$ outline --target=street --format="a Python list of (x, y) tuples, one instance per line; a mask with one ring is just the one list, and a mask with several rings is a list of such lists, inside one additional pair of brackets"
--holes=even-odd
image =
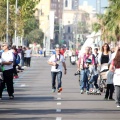
[(76, 66), (72, 65), (70, 65), (69, 60), (69, 59), (66, 60), (67, 66), (67, 75), (63, 75), (62, 82), (63, 86), (63, 90), (62, 93), (52, 93), (51, 86), (51, 78), (50, 67), (47, 63), (47, 61), (48, 57), (45, 58), (41, 57), (33, 57), (31, 63), (32, 64), (30, 68), (26, 68), (23, 72), (19, 74), (19, 79), (15, 79), (14, 81), (15, 91), (15, 98), (14, 100), (10, 100), (9, 101), (8, 96), (6, 91), (3, 92), (3, 100), (0, 101), (0, 120), (120, 120), (120, 108), (116, 108), (115, 101), (104, 101), (104, 94), (100, 95), (87, 95), (85, 94), (81, 95), (80, 92), (78, 80), (78, 76), (73, 76), (76, 71)]

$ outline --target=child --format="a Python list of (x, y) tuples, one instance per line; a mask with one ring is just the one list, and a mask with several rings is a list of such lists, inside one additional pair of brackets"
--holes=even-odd
[(107, 82), (106, 80), (107, 87), (105, 97), (105, 98), (103, 99), (108, 100), (109, 97), (109, 100), (114, 100), (113, 97), (114, 90), (113, 79), (114, 72), (113, 72), (109, 70), (107, 73)]

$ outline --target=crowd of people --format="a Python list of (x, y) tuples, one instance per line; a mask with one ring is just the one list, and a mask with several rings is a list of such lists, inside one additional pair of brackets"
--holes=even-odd
[(78, 70), (80, 71), (80, 91), (82, 95), (86, 90), (86, 93), (98, 93), (102, 92), (100, 90), (99, 83), (100, 81), (99, 76), (100, 76), (102, 72), (104, 72), (106, 76), (105, 79), (103, 76), (103, 78), (105, 81), (105, 85), (106, 89), (105, 91), (105, 95), (104, 99), (107, 100), (114, 100), (113, 98), (114, 88), (115, 90), (116, 96), (115, 98), (117, 106), (118, 107), (120, 107), (120, 82), (119, 78), (120, 72), (120, 48), (118, 44), (115, 49), (110, 49), (110, 48), (109, 44), (105, 43), (102, 47), (102, 49), (100, 52), (97, 47), (96, 49), (95, 47), (94, 52), (91, 47), (86, 47), (84, 53), (80, 53), (77, 63)]
[[(94, 48), (94, 51), (90, 46), (86, 47), (84, 52), (82, 53), (81, 53), (77, 51), (76, 53), (78, 60), (76, 61), (77, 67), (77, 68), (80, 72), (80, 92), (81, 94), (88, 93), (98, 93), (98, 95), (101, 91), (100, 88), (99, 77), (104, 71), (106, 75), (105, 82), (106, 88), (104, 100), (114, 100), (113, 97), (114, 89), (115, 91), (115, 98), (117, 106), (118, 107), (120, 107), (120, 82), (119, 78), (120, 74), (120, 45), (116, 45), (116, 49), (110, 48), (109, 44), (105, 43), (102, 47), (101, 52), (98, 48)], [(30, 48), (29, 47), (25, 47), (19, 46), (18, 49), (14, 46), (10, 47), (7, 43), (3, 43), (1, 46), (0, 55), (0, 73), (2, 73), (0, 77), (0, 99), (2, 99), (2, 93), (6, 85), (7, 91), (10, 99), (14, 99), (14, 95), (13, 78), (18, 78), (18, 74), (19, 70), (24, 70), (24, 67), (30, 67), (31, 56), (32, 52)], [(56, 45), (55, 50), (55, 54), (52, 55), (48, 61), (48, 64), (51, 65), (52, 88), (52, 91), (55, 92), (57, 88), (58, 93), (62, 91), (62, 70), (64, 67), (64, 74), (68, 73), (67, 72), (67, 67), (65, 61), (65, 55), (66, 50), (62, 49), (61, 50), (59, 45)], [(56, 89), (56, 86), (56, 77), (58, 82), (58, 85)], [(46, 53), (44, 53), (45, 55), (46, 57)], [(3, 79), (2, 77), (3, 74)]]
[[(120, 45), (116, 45), (116, 48), (110, 47), (110, 45), (106, 43), (102, 46), (101, 51), (98, 47), (94, 48), (94, 50), (90, 47), (89, 46), (85, 48), (85, 51), (83, 52), (82, 53), (77, 51), (77, 52), (69, 50), (70, 63), (72, 58), (72, 56), (78, 56), (76, 57), (77, 59), (76, 63), (77, 65), (77, 70), (79, 71), (80, 75), (80, 93), (83, 94), (86, 92), (87, 94), (89, 93), (93, 93), (100, 94), (101, 92), (105, 92), (105, 95), (104, 100), (110, 100), (114, 101), (113, 94), (115, 91), (115, 98), (117, 106), (118, 107), (120, 107), (120, 82), (119, 78), (120, 74)], [(48, 60), (48, 64), (52, 66), (51, 68), (52, 82), (52, 91), (55, 92), (56, 90), (56, 84), (55, 79), (57, 76), (58, 86), (58, 92), (61, 92), (62, 90), (61, 80), (62, 76), (62, 65), (63, 67), (66, 75), (66, 67), (65, 60), (66, 54), (65, 56), (66, 51), (63, 52), (65, 53), (61, 53), (61, 49), (58, 47), (56, 47), (55, 50), (56, 53), (52, 55), (50, 59)], [(103, 84), (103, 82), (104, 80), (104, 85), (105, 91), (101, 90), (101, 86), (99, 85)], [(101, 80), (103, 80), (102, 83)]]
[(17, 50), (16, 46), (12, 46), (11, 48), (8, 43), (4, 43), (1, 45), (0, 56), (0, 74), (1, 72), (0, 81), (0, 99), (2, 99), (2, 93), (5, 88), (7, 88), (7, 91), (10, 99), (13, 99), (14, 97), (13, 93), (14, 93), (13, 81), (13, 77), (14, 79), (18, 78), (18, 72), (23, 71), (24, 69), (24, 67), (30, 67), (31, 56), (32, 52), (30, 48), (29, 47), (25, 47), (19, 46)]

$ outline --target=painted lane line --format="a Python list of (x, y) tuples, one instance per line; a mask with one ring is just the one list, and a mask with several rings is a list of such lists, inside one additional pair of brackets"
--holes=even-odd
[(61, 93), (58, 93), (58, 95), (61, 95)]
[(57, 117), (56, 120), (62, 120), (62, 118), (61, 117)]
[(61, 109), (56, 109), (56, 112), (61, 112)]
[(61, 105), (61, 102), (58, 102), (57, 105)]
[(61, 100), (61, 98), (57, 98), (57, 100)]

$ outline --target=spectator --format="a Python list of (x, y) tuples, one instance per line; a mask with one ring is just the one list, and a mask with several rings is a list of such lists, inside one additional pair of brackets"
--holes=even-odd
[(2, 54), (1, 58), (2, 62), (1, 63), (3, 66), (3, 77), (4, 79), (1, 85), (0, 90), (0, 99), (2, 99), (2, 94), (3, 90), (5, 87), (5, 82), (7, 86), (8, 96), (9, 94), (9, 99), (13, 99), (14, 97), (13, 92), (14, 94), (13, 79), (13, 54), (10, 50), (9, 52), (8, 45), (7, 43), (3, 43), (2, 48), (4, 51)]
[(108, 64), (110, 60), (111, 56), (110, 49), (109, 45), (106, 43), (102, 46), (102, 51), (103, 52), (99, 53), (98, 60), (98, 62), (100, 65), (108, 63), (106, 64)]
[(95, 60), (92, 54), (90, 54), (90, 47), (86, 47), (85, 49), (85, 53), (82, 54), (79, 59), (77, 63), (78, 67), (78, 70), (81, 69), (81, 73), (80, 71), (81, 77), (80, 78), (81, 84), (80, 88), (81, 92), (82, 95), (84, 93), (84, 89), (85, 87), (87, 91), (85, 92), (88, 93), (89, 91), (88, 79), (89, 75), (89, 70), (87, 66), (86, 61), (89, 59), (93, 62), (90, 64), (94, 66), (95, 64)]
[(28, 46), (25, 52), (26, 56), (26, 61), (27, 67), (30, 67), (31, 57), (32, 52), (30, 48)]
[(17, 65), (16, 61), (18, 54), (17, 49), (14, 48), (13, 51), (14, 58), (13, 65), (13, 73), (14, 79), (18, 78), (18, 76), (16, 66), (18, 66), (18, 63)]
[(110, 66), (110, 71), (113, 71), (114, 73), (113, 81), (115, 88), (116, 98), (115, 96), (117, 107), (119, 107), (120, 109), (120, 48), (118, 48), (116, 55), (112, 62)]

